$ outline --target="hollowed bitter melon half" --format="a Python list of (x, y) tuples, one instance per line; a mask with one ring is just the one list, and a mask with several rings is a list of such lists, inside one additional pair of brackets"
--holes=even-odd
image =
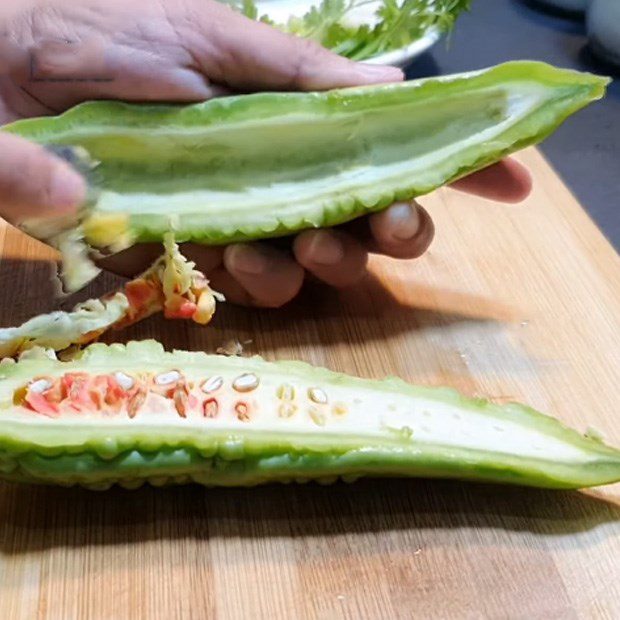
[(60, 362), (31, 351), (19, 361), (0, 365), (0, 474), (9, 480), (80, 485), (102, 490), (115, 483), (132, 488), (146, 481), (156, 484), (195, 482), (206, 485), (256, 485), (269, 482), (353, 480), (362, 476), (442, 477), (556, 488), (578, 488), (608, 483), (620, 480), (620, 452), (565, 427), (556, 420), (517, 404), (502, 405), (464, 398), (448, 389), (414, 387), (396, 379), (369, 381), (294, 362), (269, 363), (259, 358), (243, 358), (183, 352), (166, 353), (154, 340), (118, 345), (91, 344), (74, 362)]
[[(512, 62), (481, 71), (393, 84), (335, 90), (321, 93), (265, 93), (228, 97), (192, 105), (145, 105), (116, 102), (88, 102), (56, 117), (21, 120), (3, 129), (67, 153), (80, 169), (90, 168), (90, 198), (78, 219), (30, 220), (23, 223), (24, 230), (57, 246), (67, 239), (60, 231), (77, 228), (90, 248), (113, 253), (137, 242), (162, 240), (164, 234), (173, 230), (178, 241), (218, 244), (280, 236), (307, 228), (335, 225), (386, 207), (393, 201), (411, 199), (493, 163), (511, 153), (544, 139), (573, 113), (604, 94), (608, 79), (533, 62)], [(79, 277), (74, 268), (69, 288), (77, 288), (94, 275), (92, 269)]]

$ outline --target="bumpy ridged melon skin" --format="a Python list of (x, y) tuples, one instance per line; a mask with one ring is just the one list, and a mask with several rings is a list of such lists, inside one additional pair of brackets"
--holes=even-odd
[[(459, 466), (429, 456), (419, 459), (408, 459), (394, 451), (385, 450), (370, 454), (366, 451), (351, 451), (346, 454), (321, 454), (311, 455), (281, 454), (263, 457), (243, 456), (231, 461), (219, 455), (211, 458), (205, 457), (191, 448), (179, 448), (152, 453), (135, 450), (109, 460), (90, 453), (64, 455), (51, 458), (32, 453), (16, 458), (3, 457), (0, 461), (0, 477), (16, 482), (70, 486), (78, 485), (93, 490), (106, 490), (115, 484), (130, 489), (137, 488), (146, 483), (156, 486), (176, 485), (194, 483), (209, 487), (251, 487), (269, 483), (302, 483), (313, 481), (323, 484), (331, 484), (339, 480), (353, 482), (362, 477), (439, 478), (507, 484), (552, 489), (578, 489), (617, 481), (620, 477), (617, 472), (610, 478), (610, 463), (599, 463), (564, 480), (533, 467), (530, 471), (501, 462), (471, 466), (465, 461)], [(618, 461), (612, 466), (618, 471)]]
[[(296, 362), (269, 363), (259, 358), (236, 358), (185, 352), (166, 353), (157, 342), (148, 341), (123, 345), (91, 345), (80, 360), (68, 363), (35, 358), (0, 368), (0, 476), (13, 481), (83, 486), (102, 490), (116, 483), (131, 489), (145, 482), (157, 485), (195, 482), (207, 486), (250, 486), (272, 482), (355, 480), (362, 476), (435, 477), (505, 483), (548, 488), (582, 488), (620, 481), (620, 452), (563, 426), (559, 421), (518, 404), (501, 405), (466, 398), (449, 389), (416, 387), (395, 379), (369, 381)], [(256, 374), (263, 382), (256, 396), (261, 408), (258, 418), (242, 423), (232, 418), (217, 422), (201, 418), (164, 420), (150, 416), (148, 411), (133, 418), (52, 419), (12, 406), (13, 391), (37, 376), (59, 376), (66, 372), (107, 373), (121, 369), (127, 372), (166, 372), (174, 368), (193, 376)], [(283, 382), (297, 386), (302, 397), (308, 385), (317, 386), (330, 395), (334, 394), (350, 408), (349, 418), (341, 422), (328, 415), (325, 425), (316, 427), (304, 413), (305, 401), (301, 398), (297, 418), (283, 420), (277, 416), (276, 386)], [(473, 437), (446, 441), (446, 424), (453, 435), (459, 433), (456, 417)], [(499, 440), (489, 439), (490, 427), (502, 432)], [(404, 411), (403, 415), (390, 413), (391, 401)], [(531, 444), (539, 445), (540, 453), (531, 453)]]
[(19, 121), (3, 129), (44, 144), (82, 147), (98, 165), (92, 176), (93, 201), (83, 227), (88, 243), (99, 248), (145, 241), (159, 241), (168, 230), (175, 230), (176, 239), (213, 245), (285, 235), (307, 228), (338, 225), (369, 212), (381, 210), (396, 200), (409, 200), (489, 165), (518, 150), (543, 140), (569, 116), (604, 94), (608, 79), (533, 62), (512, 62), (477, 72), (384, 85), (336, 90), (323, 93), (265, 93), (228, 97), (193, 105), (143, 105), (108, 102), (87, 102), (57, 117)]

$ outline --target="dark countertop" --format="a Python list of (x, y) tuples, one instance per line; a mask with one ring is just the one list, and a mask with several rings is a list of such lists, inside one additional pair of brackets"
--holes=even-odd
[[(534, 9), (531, 4), (523, 0), (474, 0), (471, 12), (461, 17), (447, 47), (445, 41), (440, 42), (428, 53), (416, 60), (407, 70), (408, 77), (415, 77), (474, 70), (509, 60), (524, 59), (545, 61), (558, 66), (593, 72), (620, 78), (620, 71), (595, 60), (587, 48), (584, 23), (578, 19), (555, 15)], [(541, 149), (553, 166), (615, 247), (620, 249), (620, 79), (616, 79), (610, 86), (607, 97), (573, 116), (553, 135), (542, 144)]]

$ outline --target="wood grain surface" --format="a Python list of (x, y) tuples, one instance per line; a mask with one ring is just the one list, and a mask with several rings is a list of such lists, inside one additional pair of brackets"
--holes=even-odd
[[(550, 492), (451, 482), (380, 480), (330, 486), (274, 486), (245, 490), (207, 490), (196, 487), (97, 492), (0, 484), (0, 619), (75, 619), (438, 618), (620, 618), (620, 485), (584, 492)], [(520, 155), (535, 173), (535, 190), (526, 203), (516, 206), (498, 205), (444, 189), (422, 200), (437, 224), (437, 240), (425, 258), (412, 262), (373, 260), (373, 275), (361, 287), (338, 293), (314, 286), (286, 310), (260, 311), (221, 306), (213, 325), (205, 328), (154, 318), (115, 336), (122, 340), (157, 337), (170, 347), (212, 351), (229, 338), (252, 341), (245, 350), (274, 359), (296, 358), (369, 377), (397, 374), (410, 381), (450, 385), (469, 394), (521, 400), (583, 429), (592, 424), (612, 443), (620, 446), (620, 259), (536, 150)], [(8, 326), (56, 306), (49, 277), (51, 252), (6, 226), (0, 229), (0, 318)], [(112, 287), (116, 279), (106, 275), (89, 293)]]

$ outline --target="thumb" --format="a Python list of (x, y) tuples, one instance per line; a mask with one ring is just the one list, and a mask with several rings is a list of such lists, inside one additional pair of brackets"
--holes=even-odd
[[(192, 20), (182, 19), (185, 28), (198, 29), (184, 37), (194, 59), (198, 61), (204, 74), (211, 80), (236, 90), (324, 90), (332, 88), (398, 81), (403, 79), (403, 71), (394, 67), (356, 63), (329, 51), (314, 41), (286, 34), (266, 24), (249, 19), (219, 2), (212, 0), (194, 0), (191, 13), (199, 18)], [(176, 31), (183, 31), (183, 25), (177, 24)]]
[(13, 223), (18, 223), (25, 218), (66, 215), (75, 211), (85, 199), (87, 190), (86, 182), (68, 163), (46, 151), (42, 146), (30, 142), (20, 137), (0, 132), (0, 216)]

